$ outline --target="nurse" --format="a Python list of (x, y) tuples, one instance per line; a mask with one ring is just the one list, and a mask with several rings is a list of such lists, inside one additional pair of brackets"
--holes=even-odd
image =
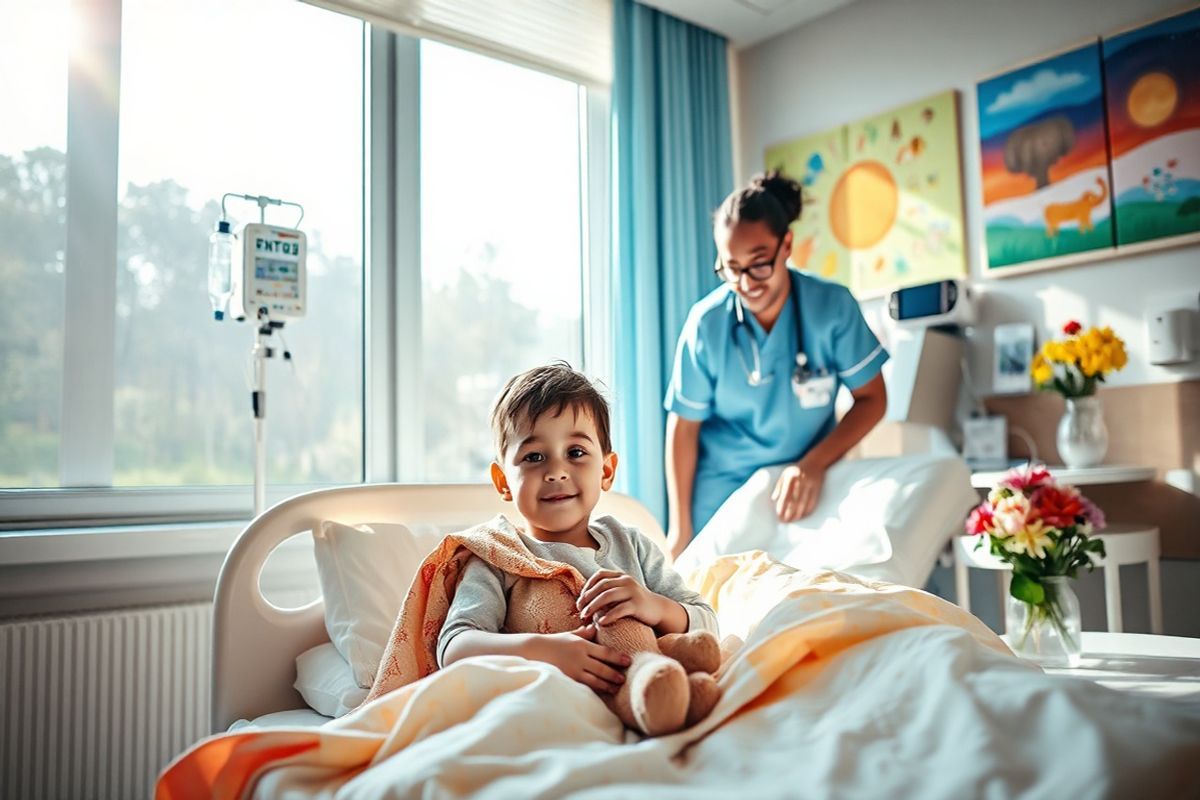
[[(886, 413), (886, 392), (880, 369), (889, 356), (865, 322), (857, 302), (845, 287), (787, 267), (794, 239), (789, 227), (801, 212), (801, 188), (796, 183), (775, 171), (754, 177), (749, 185), (729, 195), (714, 214), (714, 236), (718, 257), (714, 268), (723, 284), (692, 306), (679, 338), (672, 377), (667, 392), (666, 468), (669, 512), (668, 541), (676, 557), (727, 498), (761, 467), (788, 462), (770, 498), (781, 521), (794, 521), (808, 515), (817, 504), (826, 470), (867, 434)], [(834, 417), (834, 400), (841, 385), (847, 386), (854, 404), (839, 422)]]

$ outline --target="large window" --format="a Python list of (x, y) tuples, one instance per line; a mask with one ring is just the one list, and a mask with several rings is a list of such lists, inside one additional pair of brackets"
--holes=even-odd
[[(308, 314), (283, 330), (293, 358), (290, 369), (279, 360), (268, 362), (268, 480), (273, 483), (335, 483), (362, 479), (363, 23), (289, 0), (209, 0), (123, 0), (114, 421), (114, 485), (244, 484), (252, 479), (253, 427), (245, 375), (254, 336), (251, 324), (214, 323), (206, 295), (206, 243), (225, 192), (260, 194), (302, 203), (309, 244)], [(238, 222), (258, 221), (258, 207), (231, 199), (227, 208)], [(295, 224), (294, 209), (268, 209), (267, 222)]]
[[(605, 90), (471, 52), (369, 28), (358, 19), (292, 0), (12, 0), (0, 4), (0, 346), (0, 528), (147, 520), (229, 519), (250, 512), (254, 438), (249, 385), (254, 327), (213, 318), (207, 296), (207, 249), (224, 193), (265, 195), (302, 203), (308, 243), (308, 315), (289, 324), (273, 344), (294, 358), (267, 362), (267, 484), (272, 502), (308, 485), (376, 481), (484, 481), (493, 456), (487, 414), (504, 380), (518, 372), (559, 358), (602, 378), (606, 373), (607, 153), (608, 110)], [(230, 198), (226, 207), (236, 226), (260, 218), (257, 205)], [(294, 209), (271, 207), (265, 221), (294, 225)]]
[(67, 83), (67, 0), (8, 0), (0, 5), (0, 310), (0, 487), (57, 486), (62, 362), (66, 195), (65, 170)]
[(583, 249), (581, 235), (580, 127), (582, 92), (579, 84), (443, 45), (423, 40), (420, 65), (422, 346), (424, 383), (423, 474), (409, 477), (440, 481), (485, 481), (493, 452), (487, 417), (489, 406), (505, 380), (516, 372), (559, 358), (582, 367)]
[[(294, 360), (268, 363), (268, 481), (276, 485), (361, 481), (363, 457), (363, 334), (364, 24), (358, 20), (291, 1), (98, 0), (73, 19), (68, 0), (20, 0), (0, 6), (0, 329), (0, 488), (57, 486), (61, 475), (85, 475), (84, 486), (188, 486), (248, 484), (252, 479), (253, 428), (246, 375), (255, 333), (249, 324), (213, 322), (206, 291), (207, 243), (225, 192), (262, 194), (303, 203), (309, 244), (308, 313), (283, 331)], [(102, 255), (67, 247), (70, 208), (81, 224), (113, 214), (117, 223), (115, 250)], [(98, 163), (76, 162), (82, 177), (69, 185), (68, 122), (84, 142), (96, 127), (116, 126), (117, 151), (96, 149)], [(97, 104), (87, 97), (91, 85), (116, 87), (116, 58), (102, 65), (96, 59), (106, 46), (97, 28), (119, 13), (119, 104)], [(88, 276), (115, 260), (115, 304), (102, 308), (94, 302), (86, 279), (72, 287), (71, 276)], [(71, 347), (111, 358), (113, 367), (63, 385)], [(106, 407), (111, 398), (112, 415), (76, 413), (78, 439), (60, 432), (66, 408)], [(258, 221), (257, 206), (230, 201), (234, 222)], [(270, 209), (266, 221), (294, 225), (297, 215), (291, 209)], [(115, 196), (103, 197), (104, 175), (116, 171)], [(68, 93), (68, 64), (73, 62), (81, 95)], [(98, 347), (87, 341), (110, 331), (114, 340)]]

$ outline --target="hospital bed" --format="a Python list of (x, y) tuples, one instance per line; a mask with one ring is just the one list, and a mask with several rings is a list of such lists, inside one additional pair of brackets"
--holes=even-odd
[[(314, 530), (323, 520), (436, 526), (445, 532), (463, 530), (501, 513), (513, 513), (513, 504), (504, 502), (490, 484), (375, 484), (314, 491), (288, 499), (265, 512), (244, 530), (227, 555), (218, 578), (214, 603), (211, 720), (213, 733), (223, 731), (239, 720), (257, 721), (261, 724), (318, 724), (328, 721), (308, 708), (294, 686), (297, 655), (328, 640), (322, 598), (298, 609), (278, 609), (262, 595), (259, 576), (272, 550), (293, 536)], [(655, 518), (643, 505), (625, 494), (605, 492), (596, 510), (597, 515), (610, 514), (636, 527), (665, 549), (665, 538)], [(290, 712), (264, 720), (258, 718), (278, 712)]]
[[(511, 509), (488, 485), (367, 485), (311, 492), (283, 502), (250, 524), (231, 548), (218, 580), (213, 624), (212, 729), (216, 735), (242, 719), (251, 726), (200, 742), (169, 766), (159, 784), (192, 785), (200, 769), (247, 769), (244, 761), (282, 750), (300, 753), (255, 774), (253, 796), (329, 796), (349, 780), (364, 795), (461, 796), (467, 784), (497, 797), (536, 796), (727, 796), (736, 791), (762, 797), (895, 796), (1120, 796), (1143, 791), (1164, 797), (1200, 794), (1200, 777), (1193, 768), (1200, 746), (1200, 709), (1104, 689), (1078, 679), (1048, 676), (1016, 659), (987, 627), (948, 602), (902, 586), (790, 569), (762, 553), (725, 556), (694, 574), (715, 599), (723, 634), (735, 631), (746, 643), (724, 666), (722, 701), (706, 721), (676, 735), (634, 743), (595, 696), (548, 665), (506, 657), (469, 658), (423, 680), (421, 691), (398, 690), (333, 723), (310, 710), (294, 688), (297, 655), (328, 640), (321, 599), (299, 609), (279, 609), (262, 597), (258, 576), (277, 545), (328, 520), (463, 528)], [(636, 526), (664, 548), (663, 532), (646, 509), (631, 497), (607, 492), (597, 510)], [(304, 753), (346, 763), (342, 771), (313, 772)], [(366, 740), (391, 748), (391, 755), (354, 761)], [(901, 544), (899, 569), (927, 569), (909, 561)]]
[[(324, 622), (324, 603), (321, 599), (295, 610), (272, 606), (259, 589), (259, 575), (272, 550), (292, 536), (314, 530), (323, 520), (433, 526), (445, 533), (462, 530), (501, 513), (513, 514), (513, 505), (502, 500), (490, 484), (376, 484), (321, 490), (299, 495), (268, 510), (246, 528), (227, 555), (217, 583), (213, 624), (212, 731), (223, 731), (241, 719), (265, 724), (302, 720), (318, 724), (327, 720), (311, 713), (293, 686), (296, 656), (329, 639)], [(965, 465), (957, 458), (923, 455), (894, 458), (843, 461), (829, 471), (820, 504), (807, 519), (793, 526), (778, 526), (771, 504), (765, 498), (777, 470), (765, 470), (723, 505), (677, 564), (684, 574), (722, 553), (759, 549), (792, 566), (835, 568), (865, 577), (923, 587), (941, 549), (960, 528), (974, 497)], [(637, 528), (666, 550), (665, 534), (652, 514), (634, 498), (617, 492), (604, 493), (594, 515), (610, 514)], [(261, 720), (265, 714), (295, 710), (303, 713)]]

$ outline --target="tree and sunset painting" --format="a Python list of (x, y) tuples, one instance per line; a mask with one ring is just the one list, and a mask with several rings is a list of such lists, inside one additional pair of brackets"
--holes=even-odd
[(977, 86), (984, 224), (988, 273), (1004, 274), (1005, 268), (1029, 264), (1014, 272), (1066, 263), (1056, 257), (1102, 250), (1116, 252), (1127, 246), (1157, 241), (1161, 247), (1190, 242), (1200, 234), (1200, 9), (1193, 9), (1041, 60), (980, 82)]
[(1200, 231), (1200, 10), (1193, 10), (1102, 41), (1116, 222), (1116, 244), (1123, 245)]
[(981, 82), (977, 87), (981, 156), (984, 225), (989, 269), (1104, 248), (1114, 245), (1100, 48), (1098, 41)]

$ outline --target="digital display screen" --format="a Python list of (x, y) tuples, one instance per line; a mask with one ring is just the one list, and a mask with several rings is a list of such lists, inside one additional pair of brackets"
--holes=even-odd
[(256, 279), (263, 280), (296, 282), (298, 278), (296, 263), (278, 260), (258, 258), (255, 264)]
[(936, 315), (942, 313), (941, 304), (942, 286), (940, 282), (936, 282), (919, 286), (904, 288), (899, 291), (899, 298), (898, 319), (908, 319)]
[(271, 297), (283, 299), (299, 299), (299, 284), (298, 267), (296, 262), (264, 258), (255, 258), (255, 280), (261, 282), (256, 288), (256, 296), (263, 297)]

